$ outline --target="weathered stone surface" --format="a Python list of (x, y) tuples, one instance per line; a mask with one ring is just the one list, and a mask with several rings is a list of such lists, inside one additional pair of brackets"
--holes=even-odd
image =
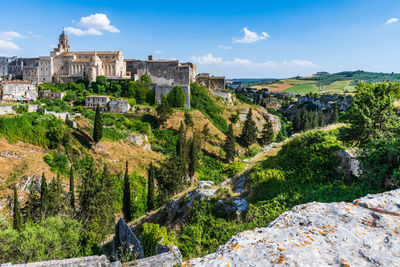
[(242, 212), (247, 210), (248, 208), (248, 204), (246, 199), (244, 198), (242, 199), (234, 200), (233, 203), (235, 205), (237, 213), (238, 212)]
[(355, 150), (353, 149), (349, 149), (345, 150), (340, 150), (335, 152), (335, 156), (337, 156), (341, 161), (341, 163), (339, 167), (343, 171), (345, 175), (349, 176), (350, 175), (355, 175), (353, 176), (358, 177), (362, 174), (361, 173), (360, 163), (357, 158), (357, 154)]
[(23, 266), (30, 267), (45, 267), (49, 266), (68, 267), (102, 267), (113, 266), (117, 267), (122, 265), (118, 262), (116, 262), (111, 264), (105, 255), (101, 255), (103, 256), (93, 256), (78, 258), (74, 258), (62, 260), (57, 260), (37, 262), (30, 263), (24, 264), (14, 264), (16, 265), (8, 264), (1, 264), (1, 266), (12, 266), (25, 267)]
[(137, 259), (140, 259), (144, 257), (144, 254), (142, 246), (140, 242), (131, 229), (125, 222), (121, 217), (117, 223), (115, 227), (115, 235), (113, 239), (113, 257), (116, 259), (120, 259), (122, 255), (126, 255), (134, 253)]
[(137, 261), (125, 264), (125, 266), (151, 267), (173, 267), (178, 265), (182, 262), (182, 258), (181, 254), (179, 250), (176, 246), (169, 246), (169, 251), (161, 254), (146, 258), (138, 260)]
[(282, 214), (265, 228), (258, 228), (252, 231), (245, 231), (234, 236), (224, 245), (218, 248), (216, 252), (201, 258), (193, 259), (183, 264), (183, 266), (272, 266), (279, 264), (289, 266), (400, 266), (400, 188), (383, 194), (371, 195), (356, 200), (352, 203), (319, 203), (315, 202), (296, 206), (291, 210)]
[(211, 187), (214, 186), (214, 182), (212, 181), (199, 181), (198, 186), (199, 190), (200, 189), (207, 187)]
[(245, 175), (243, 175), (239, 177), (235, 183), (235, 185), (234, 192), (239, 193), (243, 193), (245, 185), (246, 180)]
[(148, 140), (148, 136), (145, 134), (141, 134), (143, 135), (133, 136), (131, 135), (126, 138), (127, 140), (133, 144), (138, 147), (140, 147), (144, 150), (151, 150), (151, 146)]

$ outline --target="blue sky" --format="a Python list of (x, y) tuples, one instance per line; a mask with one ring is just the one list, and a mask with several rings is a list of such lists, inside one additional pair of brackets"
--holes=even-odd
[(126, 1), (40, 0), (19, 0), (7, 1), (1, 0), (2, 18), (0, 25), (0, 55), (15, 55), (25, 57), (47, 56), (57, 42), (61, 30), (65, 27), (69, 38), (72, 51), (103, 50), (122, 50), (126, 58), (145, 59), (150, 52), (157, 59), (178, 59), (185, 62), (190, 61), (196, 64), (199, 72), (209, 72), (215, 75), (224, 75), (230, 78), (246, 78), (289, 77), (299, 75), (308, 75), (318, 71), (326, 71), (333, 72), (359, 69), (380, 72), (400, 72), (400, 0), (326, 0), (235, 1)]

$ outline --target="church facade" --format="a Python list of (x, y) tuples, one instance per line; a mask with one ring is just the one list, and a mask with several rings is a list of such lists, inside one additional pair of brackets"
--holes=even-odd
[(68, 37), (63, 31), (59, 38), (58, 47), (53, 50), (48, 57), (39, 57), (35, 65), (28, 67), (24, 67), (23, 72), (23, 79), (25, 80), (39, 83), (44, 82), (52, 83), (61, 82), (70, 82), (83, 79), (88, 79), (91, 81), (95, 81), (97, 77), (103, 75), (110, 79), (130, 79), (126, 72), (126, 64), (122, 51), (111, 51), (99, 52), (95, 51), (81, 52), (71, 52)]

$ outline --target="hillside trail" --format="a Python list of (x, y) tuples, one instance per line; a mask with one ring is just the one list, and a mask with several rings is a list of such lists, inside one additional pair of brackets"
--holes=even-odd
[[(348, 125), (344, 123), (336, 123), (321, 128), (317, 128), (311, 129), (305, 132), (295, 134), (281, 142), (277, 143), (272, 143), (262, 148), (261, 151), (251, 158), (243, 160), (246, 164), (244, 171), (231, 178), (229, 183), (218, 185), (213, 186), (212, 188), (217, 190), (220, 188), (228, 188), (233, 198), (234, 197), (240, 197), (243, 193), (238, 193), (234, 192), (235, 183), (239, 178), (244, 176), (246, 172), (250, 169), (257, 163), (261, 162), (265, 160), (269, 157), (274, 156), (280, 151), (283, 145), (289, 142), (295, 138), (304, 134), (308, 132), (317, 130), (328, 131)], [(164, 209), (164, 205), (159, 208), (148, 213), (128, 223), (129, 226), (134, 226), (139, 224), (143, 221), (154, 215)], [(187, 194), (197, 189), (197, 184), (193, 184), (188, 188), (173, 196), (170, 201), (177, 200), (183, 197)], [(105, 244), (113, 240), (114, 233), (106, 238), (106, 240), (102, 243)]]

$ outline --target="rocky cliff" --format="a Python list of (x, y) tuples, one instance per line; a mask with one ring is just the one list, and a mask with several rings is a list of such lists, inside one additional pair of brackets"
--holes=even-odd
[(274, 265), (296, 266), (400, 266), (400, 189), (392, 191), (375, 195), (369, 195), (349, 203), (310, 203), (297, 206), (291, 210), (282, 214), (266, 227), (240, 233), (231, 238), (226, 244), (218, 248), (216, 252), (201, 258), (192, 259), (181, 266), (276, 266)]

